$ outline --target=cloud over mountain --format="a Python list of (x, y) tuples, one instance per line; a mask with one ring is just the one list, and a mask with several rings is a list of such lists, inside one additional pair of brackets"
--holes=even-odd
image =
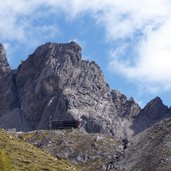
[(61, 13), (63, 13), (64, 19), (70, 22), (78, 18), (84, 19), (86, 15), (90, 16), (96, 24), (105, 29), (106, 39), (106, 43), (113, 42), (114, 44), (118, 43), (118, 46), (111, 49), (109, 65), (112, 69), (111, 70), (120, 74), (130, 80), (136, 81), (141, 88), (147, 89), (151, 92), (155, 92), (162, 88), (162, 90), (171, 90), (171, 81), (170, 77), (171, 71), (171, 47), (170, 49), (171, 41), (171, 33), (170, 29), (171, 23), (171, 2), (168, 0), (150, 0), (152, 1), (145, 0), (141, 1), (131, 0), (105, 0), (107, 1), (95, 0), (91, 1), (77, 0), (70, 1), (66, 0), (51, 0), (47, 1), (43, 0), (32, 0), (28, 1), (24, 0), (16, 0), (15, 3), (11, 0), (6, 0), (5, 2), (0, 4), (0, 37), (6, 44), (10, 41), (16, 41), (21, 43), (25, 43), (30, 40), (31, 44), (35, 44), (41, 40), (43, 40), (47, 37), (52, 37), (55, 35), (60, 34), (61, 29), (57, 22), (44, 23), (38, 22), (44, 19), (49, 20), (47, 19), (58, 16)]

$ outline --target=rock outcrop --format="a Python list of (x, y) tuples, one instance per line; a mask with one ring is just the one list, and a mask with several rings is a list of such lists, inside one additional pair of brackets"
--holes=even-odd
[(124, 141), (131, 138), (134, 134), (134, 130), (132, 128), (133, 118), (138, 115), (141, 110), (141, 109), (137, 103), (135, 101), (133, 97), (132, 97), (129, 99), (123, 94), (117, 90), (112, 90), (111, 93), (114, 105), (115, 105), (117, 112), (122, 119), (123, 131), (123, 137), (122, 135), (123, 141)]
[(120, 134), (122, 128), (120, 126), (121, 122), (117, 116), (117, 113), (111, 97), (110, 90), (105, 81), (98, 65), (93, 62), (85, 61), (81, 59), (81, 49), (79, 45), (74, 42), (64, 44), (48, 43), (37, 48), (33, 54), (25, 61), (19, 67), (16, 78), (17, 86), (19, 91), (20, 103), (20, 108), (26, 120), (32, 123), (32, 129), (44, 129), (51, 128), (51, 122), (54, 120), (64, 120), (79, 119), (82, 123), (82, 127), (84, 127), (87, 132), (103, 132), (115, 134)]
[(117, 90), (112, 90), (111, 93), (113, 102), (116, 108), (117, 112), (120, 116), (121, 118), (128, 119), (132, 119), (130, 118), (134, 117), (139, 114), (140, 110), (141, 110), (140, 106), (136, 102), (132, 96), (130, 99), (127, 99), (127, 97), (119, 91)]

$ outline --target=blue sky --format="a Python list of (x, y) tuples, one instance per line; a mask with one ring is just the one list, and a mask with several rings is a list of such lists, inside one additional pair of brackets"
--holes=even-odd
[(144, 0), (140, 1), (134, 0), (70, 0), (28, 0), (14, 0), (7, 0), (0, 4), (0, 40), (5, 46), (7, 50), (8, 58), (10, 64), (12, 68), (16, 68), (19, 64), (21, 60), (25, 60), (29, 54), (34, 51), (36, 47), (47, 42), (67, 42), (74, 40), (82, 46), (83, 52), (83, 59), (90, 60), (94, 60), (101, 68), (104, 74), (105, 79), (110, 85), (112, 89), (118, 89), (129, 97), (133, 96), (142, 106), (156, 96), (160, 96), (166, 104), (170, 106), (171, 90), (171, 12), (171, 0)]

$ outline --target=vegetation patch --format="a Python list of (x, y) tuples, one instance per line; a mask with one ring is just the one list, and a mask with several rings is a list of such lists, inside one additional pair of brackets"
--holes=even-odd
[(0, 171), (12, 171), (13, 168), (10, 160), (8, 156), (5, 152), (4, 150), (0, 149)]

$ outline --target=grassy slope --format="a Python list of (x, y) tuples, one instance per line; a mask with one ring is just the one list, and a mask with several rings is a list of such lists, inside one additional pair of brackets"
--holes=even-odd
[(10, 160), (8, 156), (4, 151), (5, 150), (0, 149), (0, 171), (11, 171), (12, 169), (12, 165)]
[(62, 170), (69, 171), (75, 170), (75, 171), (79, 170), (79, 169), (70, 164), (68, 161), (64, 160), (59, 160), (53, 157), (49, 154), (25, 142), (13, 135), (9, 133), (2, 129), (0, 129), (0, 171), (64, 171)]

